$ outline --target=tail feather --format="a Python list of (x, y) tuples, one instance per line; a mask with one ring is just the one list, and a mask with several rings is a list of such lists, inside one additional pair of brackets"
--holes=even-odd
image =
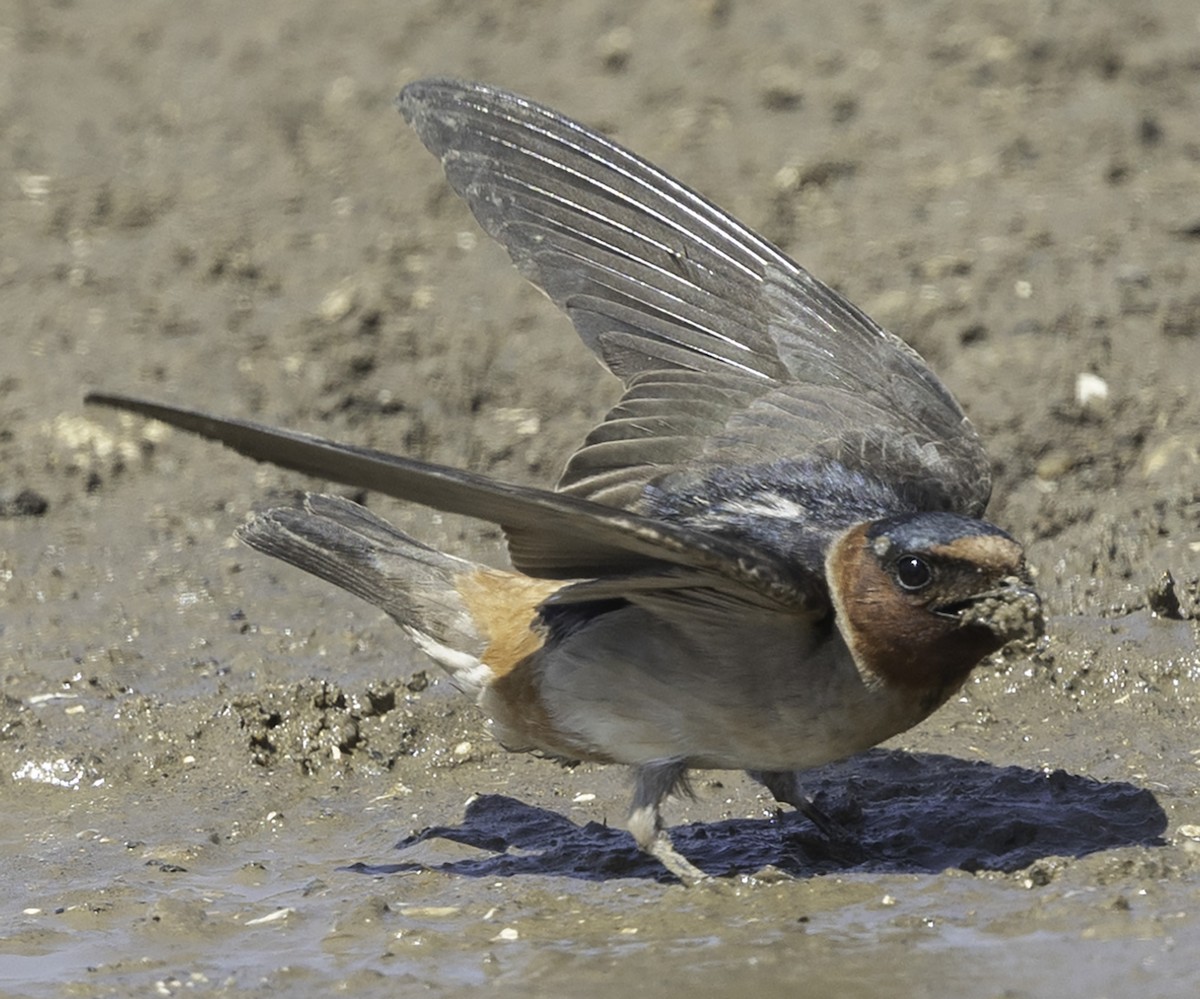
[(313, 574), (374, 604), (395, 619), (427, 654), (446, 670), (454, 684), (466, 692), (477, 693), (490, 676), (481, 658), (489, 643), (459, 590), (460, 580), (491, 571), (424, 545), (357, 504), (335, 496), (309, 494), (300, 507), (276, 508), (256, 514), (236, 532), (247, 545)]
[(436, 550), (408, 536), (362, 506), (336, 496), (309, 493), (301, 506), (276, 508), (256, 514), (237, 531), (238, 537), (251, 547), (311, 573), (374, 604), (394, 618), (426, 654), (444, 668), (454, 686), (477, 697), (491, 682), (507, 676), (540, 649), (544, 639), (539, 608), (555, 592), (567, 584), (492, 569)]

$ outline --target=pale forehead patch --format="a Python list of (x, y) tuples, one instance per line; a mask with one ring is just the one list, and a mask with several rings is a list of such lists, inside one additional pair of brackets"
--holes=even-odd
[(980, 534), (957, 538), (944, 545), (930, 546), (930, 554), (951, 559), (967, 561), (981, 568), (998, 572), (1010, 571), (1019, 567), (1023, 561), (1023, 548), (1011, 538), (996, 534)]

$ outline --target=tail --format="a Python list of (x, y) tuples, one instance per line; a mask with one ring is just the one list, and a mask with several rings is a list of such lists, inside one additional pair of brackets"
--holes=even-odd
[(362, 598), (391, 615), (429, 657), (440, 665), (457, 688), (476, 697), (489, 683), (506, 674), (542, 645), (538, 624), (538, 606), (564, 583), (532, 579), (517, 573), (499, 571), (437, 551), (403, 533), (358, 504), (331, 495), (308, 494), (301, 507), (272, 509), (256, 514), (237, 531), (238, 537), (251, 547), (307, 571)]

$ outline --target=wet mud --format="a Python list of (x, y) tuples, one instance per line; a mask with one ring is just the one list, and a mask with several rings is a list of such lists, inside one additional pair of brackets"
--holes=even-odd
[[(391, 994), (729, 995), (1194, 996), (1200, 986), (1200, 723), (1200, 25), (1192, 2), (1063, 4), (525, 3), (195, 3), (187, 6), (68, 2), (0, 5), (0, 397), (0, 844), (0, 993), (13, 996)], [(87, 389), (131, 392), (280, 424), (533, 483), (548, 483), (617, 393), (569, 327), (480, 233), (390, 103), (405, 81), (436, 73), (484, 79), (528, 94), (608, 131), (739, 216), (921, 350), (968, 411), (996, 464), (992, 519), (1026, 542), (1050, 618), (1044, 640), (997, 655), (932, 719), (880, 749), (813, 773), (807, 785), (838, 831), (828, 838), (739, 774), (705, 773), (666, 811), (678, 848), (714, 879), (687, 890), (635, 851), (622, 825), (630, 788), (621, 771), (506, 755), (388, 619), (350, 597), (235, 545), (230, 533), (254, 505), (314, 484), (147, 423), (83, 408)], [(430, 544), (503, 565), (495, 529), (367, 497), (371, 507)]]

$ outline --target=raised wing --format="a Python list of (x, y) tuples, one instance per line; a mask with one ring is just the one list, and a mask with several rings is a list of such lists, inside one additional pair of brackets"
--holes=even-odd
[(710, 472), (813, 459), (834, 462), (892, 488), (906, 507), (982, 514), (990, 493), (990, 467), (976, 435), (956, 402), (915, 352), (766, 241), (682, 184), (615, 143), (543, 106), (485, 85), (435, 79), (414, 83), (403, 90), (397, 104), (425, 144), (440, 158), (452, 187), (465, 199), (484, 229), (504, 245), (521, 271), (567, 313), (584, 341), (627, 386), (626, 395), (570, 461), (558, 486), (562, 491), (633, 510), (646, 510), (647, 484), (693, 483)]

